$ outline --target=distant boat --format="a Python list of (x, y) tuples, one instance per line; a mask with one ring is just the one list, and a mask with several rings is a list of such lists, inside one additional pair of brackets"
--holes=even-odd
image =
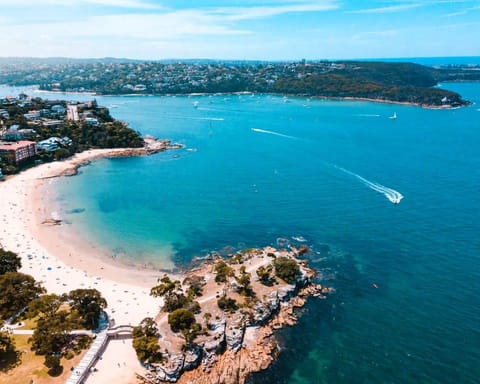
[(396, 112), (394, 112), (393, 115), (389, 116), (389, 119), (394, 120), (398, 119), (397, 118)]
[(198, 108), (199, 102), (198, 101), (194, 101), (193, 104), (194, 108)]

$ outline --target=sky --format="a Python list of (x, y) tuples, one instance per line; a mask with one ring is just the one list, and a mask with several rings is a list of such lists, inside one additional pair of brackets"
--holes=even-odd
[(446, 56), (480, 56), (480, 0), (265, 0), (233, 0), (227, 1), (207, 0), (0, 0), (0, 57), (62, 57), (85, 58), (115, 57), (148, 60), (201, 58), (247, 60), (298, 60), (425, 57)]

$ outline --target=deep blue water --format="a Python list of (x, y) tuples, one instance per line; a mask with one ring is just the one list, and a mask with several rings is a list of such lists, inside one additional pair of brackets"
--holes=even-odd
[[(187, 148), (142, 158), (102, 160), (82, 169), (81, 176), (59, 180), (57, 184), (63, 212), (80, 207), (84, 212), (64, 215), (91, 240), (100, 243), (118, 256), (159, 265), (171, 258), (177, 265), (186, 265), (194, 256), (215, 250), (276, 244), (278, 238), (304, 237), (312, 250), (308, 260), (321, 271), (321, 278), (337, 292), (325, 300), (311, 300), (300, 318), (299, 326), (279, 332), (283, 351), (272, 368), (251, 378), (251, 383), (477, 383), (480, 376), (480, 255), (478, 194), (480, 185), (480, 113), (478, 104), (455, 110), (429, 110), (416, 107), (349, 101), (327, 101), (257, 95), (241, 96), (163, 97), (97, 97), (98, 103), (111, 107), (112, 114), (142, 132), (183, 143)], [(480, 83), (445, 84), (472, 101), (480, 101)], [(398, 205), (388, 200), (397, 192), (405, 196)], [(74, 99), (91, 97), (68, 95)], [(387, 118), (396, 112), (397, 120)]]

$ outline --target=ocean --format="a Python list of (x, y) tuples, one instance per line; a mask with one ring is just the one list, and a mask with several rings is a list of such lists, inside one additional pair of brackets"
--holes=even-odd
[[(225, 255), (236, 249), (269, 245), (304, 244), (310, 246), (309, 263), (319, 270), (319, 281), (337, 290), (325, 300), (311, 299), (299, 315), (299, 325), (278, 332), (281, 354), (269, 370), (253, 375), (248, 383), (478, 383), (480, 375), (480, 231), (478, 201), (480, 182), (480, 108), (480, 83), (451, 83), (441, 85), (478, 104), (459, 109), (435, 110), (409, 106), (356, 101), (341, 101), (260, 95), (224, 95), (181, 97), (95, 97), (100, 104), (109, 107), (112, 115), (143, 133), (180, 142), (186, 147), (148, 157), (100, 160), (82, 168), (79, 176), (56, 180), (60, 214), (86, 238), (108, 250), (113, 256), (160, 268), (171, 260), (179, 267), (187, 267), (193, 258), (215, 251)], [(52, 98), (91, 99), (92, 95), (39, 95)], [(16, 90), (3, 87), (0, 92), (14, 94)]]

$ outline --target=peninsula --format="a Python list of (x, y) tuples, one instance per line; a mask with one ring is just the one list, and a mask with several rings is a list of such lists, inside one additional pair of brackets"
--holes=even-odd
[(36, 85), (42, 90), (68, 92), (89, 92), (105, 95), (158, 95), (203, 93), (207, 94), (245, 92), (332, 98), (360, 98), (383, 102), (408, 103), (427, 107), (444, 108), (455, 107), (470, 104), (457, 93), (434, 87), (440, 82), (451, 81), (480, 80), (480, 72), (477, 67), (436, 68), (410, 63), (358, 61), (251, 62), (247, 61), (239, 62), (205, 61), (152, 62), (112, 60), (36, 59), (5, 59), (0, 64), (0, 82), (12, 85)]
[(108, 109), (97, 104), (95, 100), (83, 103), (77, 102), (68, 102), (64, 100), (46, 100), (21, 93), (18, 97), (6, 97), (0, 100), (0, 176), (18, 173), (21, 170), (42, 163), (65, 159), (77, 153), (94, 149), (109, 149), (108, 153), (102, 152), (102, 157), (145, 155), (152, 154), (168, 149), (180, 148), (180, 145), (172, 144), (167, 140), (158, 140), (152, 137), (142, 137), (139, 132), (133, 130), (125, 123), (112, 118)]

